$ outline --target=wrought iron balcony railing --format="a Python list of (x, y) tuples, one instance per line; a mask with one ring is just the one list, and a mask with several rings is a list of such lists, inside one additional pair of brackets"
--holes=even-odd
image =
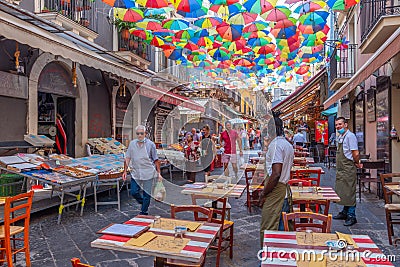
[(55, 12), (59, 13), (80, 24), (85, 27), (97, 32), (96, 25), (96, 2), (91, 0), (40, 0), (41, 13)]
[(385, 16), (394, 15), (400, 15), (400, 6), (398, 0), (362, 0), (360, 6), (361, 33), (361, 41), (364, 41), (368, 35), (370, 33), (381, 17)]
[(330, 59), (330, 79), (331, 83), (338, 78), (350, 78), (355, 73), (356, 69), (356, 58), (357, 44), (349, 44), (347, 48), (343, 48), (339, 49), (335, 48)]
[(144, 42), (144, 40), (136, 36), (132, 35), (126, 35), (122, 33), (118, 33), (118, 47), (119, 51), (130, 51), (135, 54), (148, 61), (151, 61), (150, 53), (151, 49), (150, 45)]

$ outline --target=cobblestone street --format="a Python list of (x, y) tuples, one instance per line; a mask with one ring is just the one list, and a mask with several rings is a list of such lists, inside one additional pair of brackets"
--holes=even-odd
[[(95, 249), (90, 247), (90, 242), (100, 236), (95, 232), (111, 223), (121, 223), (133, 217), (139, 213), (139, 206), (132, 198), (127, 196), (126, 191), (121, 191), (122, 201), (121, 212), (114, 206), (101, 206), (96, 214), (94, 208), (93, 198), (88, 198), (83, 217), (79, 216), (76, 211), (65, 212), (61, 225), (57, 225), (57, 209), (51, 209), (33, 215), (31, 221), (31, 234), (30, 238), (32, 265), (34, 267), (52, 266), (56, 267), (71, 266), (70, 259), (78, 256), (82, 261), (98, 267), (113, 267), (138, 266), (149, 267), (153, 265), (153, 258), (141, 255)], [(239, 199), (233, 199), (229, 201), (232, 206), (231, 218), (234, 222), (234, 258), (230, 260), (226, 251), (222, 253), (221, 266), (235, 266), (239, 267), (252, 266), (258, 266), (257, 253), (259, 249), (259, 238), (260, 210), (256, 207), (250, 215), (245, 206), (245, 194)], [(368, 234), (383, 251), (387, 255), (396, 255), (398, 259), (394, 266), (400, 266), (400, 249), (388, 244), (383, 204), (383, 200), (376, 198), (374, 194), (363, 194), (362, 203), (357, 202), (357, 215), (358, 223), (351, 227), (342, 226), (342, 221), (333, 221), (332, 230), (355, 234)], [(158, 215), (169, 217), (169, 206), (152, 200), (150, 211), (150, 215)], [(325, 186), (334, 186), (335, 170), (325, 168), (326, 174), (322, 176), (321, 183)], [(212, 250), (207, 253), (206, 266), (215, 266), (216, 251)], [(332, 203), (330, 213), (337, 214), (339, 207)], [(167, 185), (168, 194), (179, 197), (177, 189), (171, 191)], [(175, 177), (174, 180), (182, 181), (181, 177)], [(103, 192), (103, 198), (107, 198), (108, 194)], [(394, 231), (399, 234), (399, 227)], [(215, 174), (222, 170), (215, 170)], [(21, 260), (20, 266), (25, 263)], [(244, 178), (239, 182), (243, 183)]]

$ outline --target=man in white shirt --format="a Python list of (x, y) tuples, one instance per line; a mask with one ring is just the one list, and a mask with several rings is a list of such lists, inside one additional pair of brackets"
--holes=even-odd
[(344, 206), (342, 211), (337, 215), (332, 218), (334, 219), (341, 220), (345, 220), (344, 226), (350, 226), (357, 223), (355, 211), (356, 207), (356, 195), (357, 173), (357, 168), (362, 168), (362, 164), (360, 162), (357, 138), (348, 128), (347, 120), (343, 117), (338, 117), (335, 121), (335, 127), (338, 133), (337, 141), (336, 166), (336, 179), (335, 190), (341, 200), (337, 203)]
[(265, 167), (267, 175), (263, 192), (260, 195), (260, 205), (262, 208), (262, 213), (260, 236), (262, 243), (264, 230), (283, 230), (283, 222), (281, 216), (282, 211), (287, 212), (291, 212), (291, 195), (290, 188), (287, 184), (290, 178), (291, 168), (293, 164), (294, 156), (294, 150), (291, 144), (286, 139), (284, 135), (283, 123), (281, 119), (277, 117), (275, 117), (268, 122), (268, 137), (277, 136), (269, 143), (266, 158)]

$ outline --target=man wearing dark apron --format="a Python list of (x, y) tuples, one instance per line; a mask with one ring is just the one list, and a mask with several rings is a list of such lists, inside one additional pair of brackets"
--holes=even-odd
[(334, 219), (341, 220), (345, 220), (344, 226), (350, 226), (357, 223), (355, 211), (356, 207), (356, 195), (357, 173), (357, 168), (363, 168), (360, 163), (357, 138), (348, 128), (347, 120), (343, 117), (338, 117), (335, 121), (335, 127), (339, 135), (337, 139), (337, 144), (338, 146), (336, 156), (336, 179), (335, 190), (341, 200), (337, 203), (344, 206), (342, 211), (337, 215), (332, 218)]
[(263, 242), (263, 236), (264, 230), (283, 230), (282, 211), (287, 212), (291, 212), (291, 194), (290, 187), (287, 183), (290, 178), (291, 166), (292, 168), (294, 157), (294, 151), (292, 146), (286, 139), (284, 135), (283, 123), (281, 119), (275, 116), (274, 119), (271, 119), (268, 124), (268, 136), (277, 136), (270, 142), (266, 156), (266, 176), (264, 189), (260, 196), (259, 203), (262, 208), (260, 234), (261, 247)]

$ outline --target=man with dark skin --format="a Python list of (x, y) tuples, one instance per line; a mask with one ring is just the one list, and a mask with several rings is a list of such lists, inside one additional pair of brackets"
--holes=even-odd
[[(262, 244), (264, 230), (283, 230), (283, 222), (281, 216), (282, 211), (287, 212), (291, 212), (291, 195), (290, 188), (287, 183), (290, 178), (290, 173), (294, 158), (294, 150), (291, 144), (286, 139), (284, 135), (283, 122), (277, 117), (275, 117), (269, 121), (267, 130), (268, 138), (268, 149), (266, 153), (266, 160), (265, 164), (267, 177), (264, 184), (264, 188), (259, 198), (259, 204), (262, 208), (260, 234), (260, 240)], [(271, 137), (276, 136), (275, 139)]]

